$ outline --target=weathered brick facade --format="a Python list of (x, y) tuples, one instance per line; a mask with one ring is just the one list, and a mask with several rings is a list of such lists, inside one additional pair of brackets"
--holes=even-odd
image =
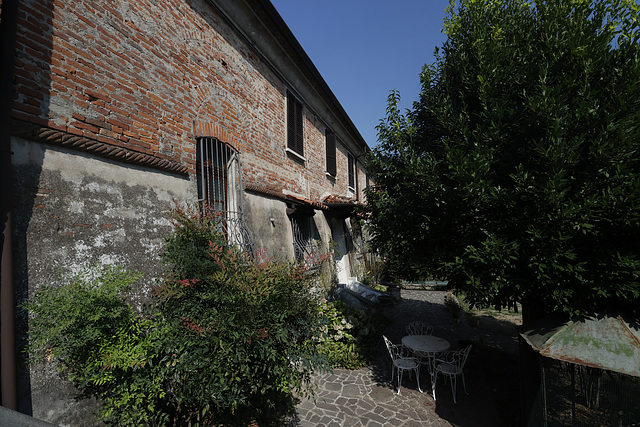
[[(325, 193), (346, 194), (346, 149), (359, 154), (366, 147), (347, 118), (331, 111), (333, 100), (325, 87), (316, 82), (311, 88), (306, 80), (317, 78), (305, 69), (289, 71), (290, 77), (266, 63), (261, 52), (247, 45), (248, 29), (231, 26), (206, 1), (130, 1), (118, 2), (88, 1), (76, 2), (33, 0), (20, 5), (13, 119), (113, 146), (183, 165), (193, 172), (195, 158), (194, 137), (204, 135), (214, 136), (235, 146), (243, 154), (246, 182), (269, 183), (318, 201)], [(286, 155), (286, 89), (294, 91), (303, 100), (306, 163)], [(325, 127), (334, 128), (343, 142), (338, 162), (338, 180), (325, 177)], [(269, 34), (273, 27), (261, 27), (260, 16), (247, 17), (249, 30), (261, 31), (266, 44), (278, 43), (283, 36)], [(248, 11), (262, 7), (262, 1), (243, 5)], [(298, 66), (283, 56), (282, 63), (292, 68)], [(364, 174), (360, 171), (360, 189), (364, 186)]]
[[(346, 113), (268, 0), (76, 0), (27, 0), (18, 2), (11, 117), (11, 141), (13, 173), (14, 261), (17, 300), (22, 300), (39, 287), (52, 281), (58, 269), (71, 273), (97, 260), (147, 272), (147, 280), (137, 292), (142, 299), (160, 268), (161, 243), (171, 230), (166, 216), (174, 201), (193, 203), (198, 199), (196, 160), (197, 137), (209, 136), (232, 146), (239, 154), (243, 181), (241, 203), (257, 249), (290, 258), (294, 256), (291, 219), (300, 213), (312, 218), (310, 237), (318, 238), (326, 251), (331, 240), (338, 240), (339, 263), (345, 268), (341, 278), (354, 274), (355, 248), (348, 216), (354, 204), (362, 200), (366, 179), (361, 156), (369, 149)], [(57, 423), (81, 425), (91, 412), (91, 405), (72, 400), (73, 391), (56, 379), (49, 366), (36, 366), (20, 373), (20, 410)], [(287, 98), (292, 95), (302, 104), (303, 157), (287, 149)], [(337, 135), (335, 176), (326, 173), (326, 133), (328, 128)], [(348, 152), (355, 161), (355, 184), (349, 187)]]

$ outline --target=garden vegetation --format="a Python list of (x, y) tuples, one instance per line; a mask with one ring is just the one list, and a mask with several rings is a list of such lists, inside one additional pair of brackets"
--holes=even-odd
[(278, 425), (293, 403), (293, 393), (299, 396), (311, 392), (309, 380), (312, 371), (328, 368), (325, 357), (318, 352), (317, 346), (325, 320), (317, 293), (313, 292), (314, 279), (303, 266), (272, 260), (257, 262), (227, 245), (215, 215), (202, 214), (196, 210), (176, 208), (172, 215), (175, 231), (167, 241), (165, 254), (166, 270), (160, 284), (154, 290), (151, 304), (141, 310), (134, 308), (126, 298), (140, 274), (113, 267), (97, 267), (40, 290), (26, 306), (30, 313), (30, 350), (35, 359), (56, 360), (62, 372), (81, 389), (98, 397), (102, 404), (101, 419), (111, 425), (150, 426), (183, 425)]
[(385, 318), (370, 311), (359, 310), (339, 301), (328, 302), (325, 298), (326, 287), (318, 286), (318, 276), (303, 266), (258, 256), (251, 258), (227, 244), (216, 215), (189, 208), (176, 207), (171, 214), (174, 231), (167, 240), (164, 254), (165, 270), (147, 305), (138, 308), (131, 303), (133, 286), (143, 275), (114, 266), (95, 266), (70, 277), (60, 277), (58, 283), (43, 287), (25, 306), (30, 313), (30, 351), (33, 362), (55, 362), (64, 376), (86, 394), (96, 396), (101, 403), (100, 418), (109, 425), (127, 426), (212, 425), (280, 425), (294, 407), (294, 398), (312, 395), (311, 374), (336, 367), (358, 368), (368, 364), (385, 324)]
[(404, 278), (443, 277), (451, 286), (463, 291), (470, 303), (480, 306), (510, 307), (522, 302), (524, 322), (555, 312), (567, 316), (600, 313), (640, 317), (637, 301), (640, 296), (640, 82), (640, 4), (629, 0), (461, 0), (451, 4), (444, 28), (448, 40), (436, 52), (436, 63), (423, 67), (420, 98), (406, 114), (398, 110), (399, 93), (391, 92), (386, 117), (378, 127), (380, 143), (368, 160), (367, 168), (375, 184), (367, 194), (373, 246), (384, 256), (394, 273)]

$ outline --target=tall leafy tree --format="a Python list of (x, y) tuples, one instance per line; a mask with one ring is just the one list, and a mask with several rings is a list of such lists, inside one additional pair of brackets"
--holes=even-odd
[(570, 315), (611, 311), (640, 314), (640, 250), (640, 13), (637, 2), (624, 0), (461, 0), (458, 5), (450, 4), (444, 30), (449, 38), (436, 53), (436, 62), (423, 68), (420, 100), (404, 115), (398, 108), (399, 93), (390, 93), (386, 118), (378, 126), (380, 144), (368, 159), (368, 169), (377, 184), (367, 193), (373, 242), (395, 272), (406, 277), (436, 276), (446, 278), (476, 304), (504, 306), (523, 301), (526, 319), (536, 313), (564, 312)]

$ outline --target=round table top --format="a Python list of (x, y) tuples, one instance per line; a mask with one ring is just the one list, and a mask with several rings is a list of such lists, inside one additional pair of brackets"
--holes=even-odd
[(407, 347), (413, 350), (426, 353), (438, 353), (446, 351), (450, 348), (450, 343), (446, 340), (437, 336), (427, 335), (409, 335), (402, 338), (402, 344)]

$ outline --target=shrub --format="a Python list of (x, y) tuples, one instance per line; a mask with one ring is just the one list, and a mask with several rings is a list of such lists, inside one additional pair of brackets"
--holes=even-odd
[(127, 303), (125, 297), (132, 284), (141, 277), (140, 273), (126, 271), (118, 267), (104, 266), (95, 266), (85, 271), (69, 277), (58, 276), (59, 284), (44, 286), (25, 307), (31, 314), (29, 348), (34, 361), (57, 359), (59, 370), (82, 390), (100, 396), (105, 402), (101, 415), (107, 421), (119, 414), (123, 425), (151, 424), (163, 418), (155, 413), (165, 394), (160, 383), (156, 382), (158, 337), (152, 322), (141, 317)]
[[(305, 392), (311, 368), (322, 368), (324, 360), (312, 344), (313, 333), (320, 321), (319, 304), (311, 292), (312, 278), (303, 266), (271, 260), (254, 262), (233, 248), (209, 239), (207, 256), (192, 259), (187, 269), (181, 261), (189, 257), (193, 249), (189, 239), (183, 240), (173, 238), (168, 245), (165, 259), (170, 273), (165, 282), (156, 292), (159, 298), (159, 308), (170, 331), (171, 343), (180, 340), (184, 347), (175, 349), (176, 367), (181, 379), (181, 391), (174, 398), (180, 401), (186, 412), (206, 410), (214, 420), (233, 420), (237, 422), (238, 417), (272, 420), (287, 402), (292, 391)], [(179, 236), (185, 224), (191, 228), (193, 212), (179, 212), (175, 236)], [(193, 276), (193, 271), (207, 273)]]
[(140, 275), (115, 268), (104, 268), (77, 276), (57, 287), (51, 286), (38, 293), (27, 307), (33, 315), (30, 340), (32, 353), (41, 358), (57, 357), (61, 369), (81, 388), (98, 396), (104, 402), (101, 418), (116, 425), (246, 425), (257, 422), (261, 425), (277, 424), (281, 416), (292, 407), (292, 393), (304, 394), (312, 391), (308, 388), (311, 370), (325, 368), (325, 358), (316, 351), (314, 335), (320, 328), (321, 317), (318, 303), (311, 292), (312, 278), (302, 266), (274, 261), (256, 262), (226, 244), (216, 218), (193, 209), (176, 208), (171, 214), (176, 230), (167, 241), (165, 257), (166, 267), (162, 284), (154, 290), (153, 304), (144, 316), (135, 312), (126, 302), (125, 294)]
[(320, 353), (327, 357), (332, 367), (339, 367), (349, 369), (357, 369), (368, 364), (374, 351), (381, 334), (388, 322), (384, 316), (368, 310), (360, 310), (341, 301), (323, 302), (322, 309), (325, 319), (325, 323), (322, 327), (322, 334), (317, 340)]

